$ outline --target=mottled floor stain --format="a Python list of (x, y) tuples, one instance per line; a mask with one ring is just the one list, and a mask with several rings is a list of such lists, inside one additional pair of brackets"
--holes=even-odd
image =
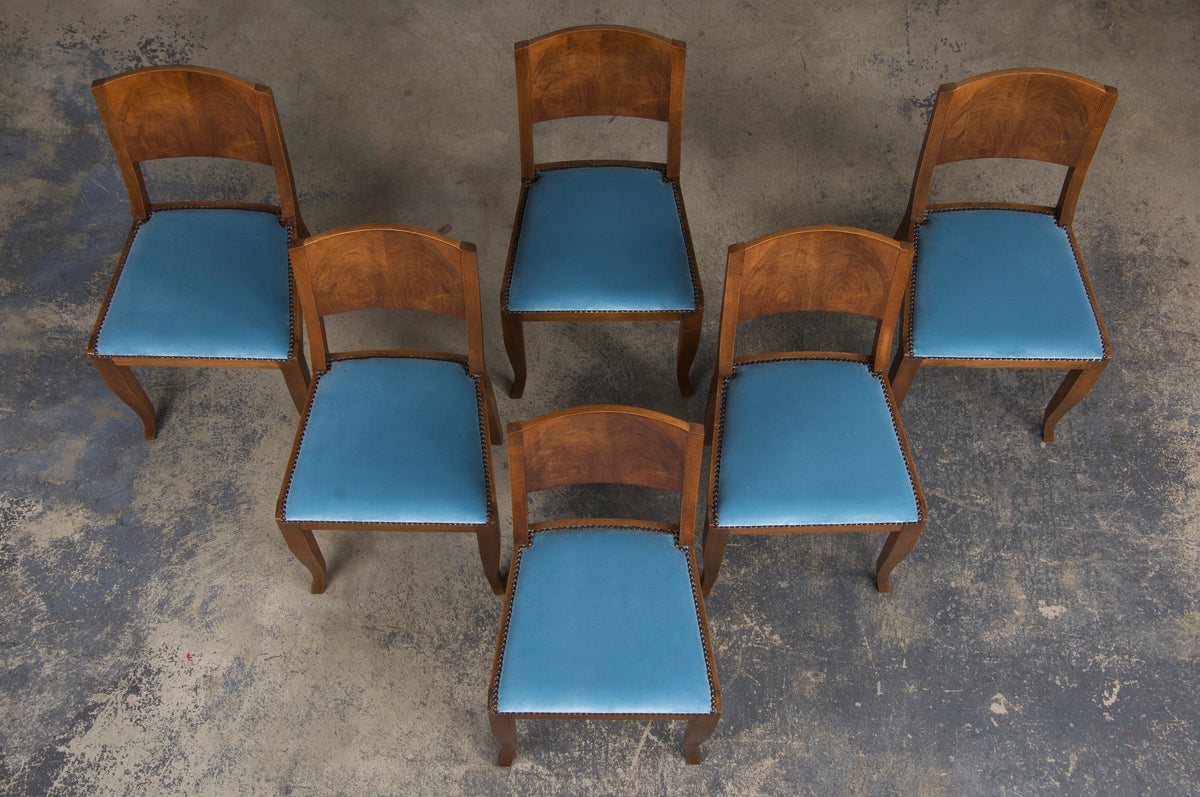
[[(562, 4), (295, 5), (173, 2), (154, 10), (127, 0), (51, 7), (16, 0), (0, 23), (0, 374), (0, 794), (313, 794), (1179, 794), (1200, 791), (1200, 599), (1200, 399), (1192, 377), (1200, 367), (1200, 150), (1194, 146), (1200, 7), (1163, 1), (978, 4), (964, 0), (873, 3), (616, 4), (583, 12)], [(222, 68), (274, 88), (309, 229), (385, 220), (445, 231), (479, 246), (488, 362), (505, 422), (585, 402), (633, 403), (701, 422), (715, 348), (726, 246), (787, 226), (844, 223), (891, 234), (900, 218), (936, 86), (992, 69), (1033, 64), (1069, 70), (1119, 87), (1121, 96), (1082, 193), (1075, 228), (1116, 353), (1095, 390), (1059, 424), (1057, 443), (1041, 443), (1037, 427), (1059, 373), (923, 369), (901, 411), (931, 516), (919, 546), (893, 574), (893, 594), (876, 594), (869, 574), (883, 536), (863, 534), (733, 538), (708, 608), (725, 713), (697, 768), (682, 762), (682, 722), (521, 722), (515, 766), (496, 768), (485, 695), (501, 602), (486, 586), (471, 535), (318, 532), (330, 569), (328, 594), (317, 597), (274, 526), (274, 507), (298, 417), (277, 372), (142, 368), (139, 375), (158, 411), (159, 438), (150, 444), (86, 359), (85, 346), (130, 222), (126, 195), (88, 87), (93, 79), (138, 66), (183, 62)], [(541, 324), (530, 330), (527, 398), (512, 402), (497, 301), (519, 183), (511, 43), (557, 28), (592, 22), (634, 24), (689, 43), (682, 186), (709, 305), (690, 400), (674, 391), (675, 327), (665, 324)], [(153, 196), (269, 199), (270, 175), (191, 163), (148, 169)], [(457, 333), (407, 318), (374, 317), (334, 329), (350, 345), (460, 345)], [(998, 165), (980, 177), (952, 175), (934, 191), (977, 190), (1015, 200), (1054, 202), (1043, 170)], [(572, 123), (538, 139), (552, 156), (663, 157), (655, 134), (630, 124), (631, 153), (604, 150), (603, 132)], [(819, 319), (778, 318), (746, 337), (809, 346), (831, 332)], [(494, 450), (503, 530), (511, 530), (504, 448)]]

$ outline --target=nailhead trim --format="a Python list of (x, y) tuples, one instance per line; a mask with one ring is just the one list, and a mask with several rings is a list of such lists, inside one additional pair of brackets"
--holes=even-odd
[[(530, 542), (518, 548), (508, 576), (510, 588), (500, 633), (499, 660), (494, 685), (489, 696), (489, 710), (499, 714), (520, 714), (535, 713), (567, 718), (584, 718), (609, 716), (618, 717), (641, 712), (620, 712), (612, 714), (593, 712), (501, 712), (498, 708), (498, 694), (508, 637), (512, 603), (515, 599), (516, 590), (519, 583), (519, 568), (525, 551), (532, 545), (533, 537), (546, 532), (599, 528), (646, 531), (657, 533), (671, 534), (676, 548), (685, 554), (689, 574), (689, 582), (692, 593), (710, 693), (710, 713), (715, 712), (717, 691), (714, 680), (714, 666), (709, 656), (709, 647), (704, 644), (705, 630), (700, 620), (702, 599), (695, 587), (696, 575), (694, 568), (694, 549), (679, 544), (679, 530), (668, 531), (632, 525), (613, 526), (600, 524), (590, 525), (576, 524), (550, 528), (545, 528), (530, 532)], [(644, 712), (651, 715), (658, 712)], [(705, 716), (699, 714), (687, 716)], [(691, 550), (692, 556), (686, 555)]]
[[(1022, 212), (1053, 217), (1052, 213), (1021, 208), (955, 207), (946, 207), (926, 212), (924, 219), (913, 228), (913, 245), (915, 250), (919, 252), (917, 245), (921, 226), (928, 222), (931, 213), (948, 212), (1002, 210), (1010, 212)], [(1095, 300), (1084, 277), (1084, 269), (1079, 257), (1076, 243), (1070, 229), (1060, 224), (1056, 220), (1054, 224), (1066, 233), (1074, 261), (1086, 294), (1093, 319), (1099, 330), (1099, 321), (1096, 314)], [(908, 291), (910, 311), (907, 315), (907, 354), (911, 357), (917, 357), (913, 352), (913, 317), (915, 309), (915, 289), (920, 257), (914, 257), (913, 268)], [(1038, 357), (946, 357), (931, 356), (920, 358), (929, 360), (946, 359), (982, 361), (1013, 360), (1036, 361), (1051, 361), (1070, 358)], [(1103, 353), (1102, 358), (1079, 358), (1079, 362), (1101, 362), (1110, 355), (1108, 343), (1104, 335), (1100, 335)]]
[[(917, 494), (916, 479), (910, 463), (910, 456), (903, 442), (897, 420), (898, 414), (883, 376), (874, 372), (870, 368), (854, 359), (835, 357), (781, 357), (759, 360), (749, 363), (734, 364), (731, 375), (723, 379), (720, 392), (719, 410), (714, 440), (721, 440), (722, 445), (714, 448), (712, 455), (713, 487), (709, 509), (714, 525), (720, 527), (717, 510), (717, 496), (719, 492), (719, 481), (723, 449), (728, 387), (740, 367), (773, 363), (797, 361), (809, 361), (848, 362), (862, 365), (874, 379), (880, 383), (881, 390), (888, 404), (894, 433), (901, 450), (918, 514), (917, 521), (896, 521), (808, 524), (814, 526), (875, 526), (879, 525), (920, 523), (925, 521), (926, 517)], [(782, 528), (797, 524), (767, 524), (748, 526), (727, 526), (723, 528)]]
[(659, 173), (662, 177), (662, 181), (671, 185), (678, 218), (685, 241), (685, 249), (689, 264), (689, 277), (693, 290), (693, 308), (677, 310), (620, 310), (508, 311), (511, 283), (523, 220), (527, 195), (527, 190), (523, 190), (518, 208), (512, 250), (514, 262), (507, 270), (502, 290), (502, 306), (506, 311), (521, 315), (533, 315), (562, 312), (582, 315), (615, 312), (635, 314), (640, 313), (694, 313), (699, 309), (701, 293), (697, 266), (691, 246), (687, 245), (690, 239), (689, 231), (685, 228), (681, 194), (678, 182), (667, 180), (665, 168), (646, 166), (603, 164), (584, 161), (549, 169), (536, 170), (533, 178), (523, 182), (526, 189), (538, 180), (544, 172), (578, 168), (601, 167), (642, 169)]
[[(495, 498), (492, 492), (492, 480), (488, 477), (491, 472), (491, 458), (490, 445), (486, 434), (484, 402), (481, 379), (468, 371), (465, 375), (474, 382), (476, 395), (479, 430), (483, 459), (487, 512), (487, 520), (483, 523), (435, 523), (411, 521), (362, 521), (363, 525), (398, 527), (409, 527), (433, 525), (455, 526), (472, 528), (488, 526), (497, 523), (497, 511)], [(322, 522), (360, 522), (356, 521), (314, 520), (289, 520), (286, 516), (286, 506), (297, 461), (299, 457), (311, 412), (321, 380), (327, 374), (328, 370), (315, 374), (301, 422), (299, 444), (295, 447), (296, 455), (289, 464), (285, 480), (285, 491), (280, 506), (284, 522), (298, 523), (318, 528)], [(361, 359), (408, 359), (450, 362), (436, 357), (416, 355), (403, 356), (383, 354), (366, 357), (350, 357), (332, 360), (330, 369), (335, 362)], [(465, 372), (468, 366), (462, 365)]]
[(289, 349), (287, 358), (233, 357), (203, 357), (176, 355), (103, 355), (95, 351), (114, 294), (127, 258), (138, 232), (156, 213), (178, 210), (237, 210), (266, 213), (279, 217), (279, 223), (286, 230), (289, 243), (295, 240), (293, 227), (283, 223), (280, 211), (255, 210), (216, 205), (189, 205), (185, 207), (160, 208), (150, 211), (146, 220), (138, 220), (134, 222), (132, 234), (118, 264), (116, 278), (113, 282), (113, 291), (106, 297), (102, 310), (101, 320), (94, 340), (91, 345), (92, 352), (102, 357), (141, 357), (187, 361), (200, 359), (233, 362), (253, 361), (264, 362), (285, 362), (296, 359), (297, 334), (294, 324), (295, 318), (295, 284), (289, 258), (288, 279), (289, 283), (288, 298)]

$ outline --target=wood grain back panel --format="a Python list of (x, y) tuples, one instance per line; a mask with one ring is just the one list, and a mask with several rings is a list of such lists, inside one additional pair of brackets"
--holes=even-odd
[(990, 73), (942, 87), (937, 98), (938, 105), (944, 104), (944, 127), (937, 150), (936, 163), (946, 163), (981, 158), (1021, 158), (1075, 167), (1086, 154), (1094, 126), (1106, 123), (1114, 89), (1069, 73), (1039, 69), (1016, 69)]
[(583, 484), (617, 484), (638, 485), (681, 493), (685, 491), (686, 462), (691, 431), (688, 423), (646, 410), (601, 406), (562, 411), (510, 426), (510, 444), (514, 433), (520, 437), (525, 490), (530, 493), (549, 488)]
[(851, 313), (882, 319), (890, 313), (888, 304), (896, 277), (906, 258), (905, 244), (867, 231), (833, 227), (811, 227), (784, 231), (744, 244), (736, 319), (742, 320), (774, 313), (800, 311), (826, 311)]
[(316, 313), (320, 316), (366, 309), (418, 309), (466, 319), (466, 293), (461, 265), (463, 245), (446, 237), (415, 228), (392, 225), (361, 225), (319, 235), (292, 245), (293, 258), (303, 290), (310, 294)]
[(105, 122), (111, 137), (119, 138), (133, 163), (170, 157), (220, 157), (271, 165), (273, 161), (268, 141), (268, 129), (278, 126), (277, 119), (268, 120), (263, 116), (276, 114), (271, 90), (234, 76), (201, 67), (150, 67), (96, 81), (92, 87), (98, 103), (109, 110)]
[(648, 32), (614, 26), (588, 26), (560, 31), (517, 45), (518, 58), (528, 57), (528, 88), (532, 123), (577, 116), (616, 115), (667, 121), (670, 114), (674, 50), (684, 50), (682, 44)]

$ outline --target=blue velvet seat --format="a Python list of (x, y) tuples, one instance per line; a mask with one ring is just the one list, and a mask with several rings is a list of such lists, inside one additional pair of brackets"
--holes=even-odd
[(1056, 223), (1052, 214), (1008, 209), (969, 209), (932, 211), (918, 227), (914, 267), (911, 342), (914, 357), (1003, 359), (1102, 360), (1106, 354), (1100, 327), (1083, 280), (1068, 231)]
[(484, 449), (482, 389), (462, 363), (403, 357), (376, 357), (336, 361), (314, 380), (311, 405), (305, 419), (283, 501), (282, 520), (321, 527), (326, 523), (487, 524), (489, 489)]
[(920, 519), (917, 490), (888, 398), (885, 380), (861, 362), (803, 358), (739, 364), (724, 389), (721, 443), (713, 486), (713, 523), (725, 527), (753, 527), (917, 523)]
[[(309, 380), (288, 254), (288, 240), (308, 235), (298, 210), (290, 163), (271, 90), (234, 76), (202, 67), (170, 66), (136, 69), (93, 82), (92, 91), (124, 180), (134, 221), (90, 339), (87, 354), (111, 390), (139, 416), (146, 440), (157, 436), (155, 409), (130, 366), (182, 366), (279, 368), (297, 410), (304, 407)], [(183, 157), (236, 160), (270, 167), (275, 176), (279, 206), (229, 202), (150, 202), (141, 163)]]
[(678, 547), (672, 534), (643, 529), (590, 528), (543, 531), (533, 535), (530, 544), (518, 552), (511, 610), (503, 636), (496, 708), (500, 713), (553, 714), (705, 714), (711, 711), (714, 697), (687, 553)]
[(540, 171), (528, 187), (521, 227), (506, 295), (508, 310), (516, 312), (695, 311), (696, 294), (674, 184), (664, 180), (660, 170), (629, 167), (578, 167)]
[[(491, 445), (502, 442), (499, 419), (485, 362), (475, 246), (418, 228), (377, 224), (333, 230), (294, 243), (290, 250), (312, 353), (315, 375), (277, 502), (276, 519), (287, 546), (312, 575), (312, 593), (324, 592), (327, 569), (313, 530), (361, 530), (474, 532), (487, 582), (496, 594), (504, 593), (504, 576), (500, 569), (500, 539), (491, 460)], [(324, 318), (329, 315), (380, 309), (422, 311), (465, 321), (468, 354), (405, 350), (331, 351)]]
[[(717, 361), (709, 396), (707, 420), (712, 440), (712, 468), (704, 544), (703, 592), (707, 595), (718, 577), (729, 535), (860, 531), (888, 533), (876, 563), (876, 588), (890, 591), (890, 573), (914, 547), (926, 523), (925, 503), (884, 371), (912, 263), (912, 246), (871, 232), (842, 227), (820, 226), (785, 230), (729, 247)], [(814, 351), (734, 354), (738, 323), (768, 315), (801, 312), (850, 314), (876, 320), (874, 340), (869, 354)]]
[[(703, 428), (650, 410), (604, 405), (564, 410), (510, 425), (508, 451), (513, 513), (513, 553), (488, 695), (488, 719), (500, 749), (498, 764), (511, 765), (516, 749), (516, 718), (687, 719), (683, 748), (688, 763), (700, 763), (699, 745), (713, 733), (720, 716), (720, 695), (694, 554), (694, 531), (703, 447)], [(590, 484), (625, 484), (668, 491), (679, 496), (678, 523), (625, 519), (573, 519), (529, 523), (529, 494), (555, 488)], [(557, 514), (552, 494), (539, 503), (544, 514)]]
[[(1070, 73), (1025, 67), (989, 73), (939, 87), (917, 165), (907, 210), (895, 237), (914, 243), (916, 253), (902, 336), (889, 374), (896, 402), (903, 402), (921, 366), (1065, 369), (1069, 371), (1043, 412), (1042, 438), (1053, 442), (1058, 421), (1088, 393), (1112, 358), (1107, 335), (1071, 225), (1084, 180), (1117, 97), (1117, 90)], [(986, 159), (1019, 159), (1066, 167), (1056, 206), (981, 202), (928, 204), (937, 166)]]
[[(684, 77), (686, 48), (684, 43), (627, 27), (597, 25), (565, 29), (517, 44), (515, 50), (522, 183), (501, 293), (501, 317), (505, 346), (513, 369), (512, 398), (523, 396), (527, 371), (524, 324), (536, 321), (676, 321), (680, 324), (675, 376), (682, 395), (691, 395), (690, 369), (698, 347), (703, 313), (703, 293), (679, 185)], [(666, 123), (666, 162), (575, 160), (550, 163), (535, 162), (533, 125), (562, 118), (630, 116)]]
[(175, 357), (286, 360), (292, 338), (292, 305), (287, 247), (289, 234), (276, 213), (224, 208), (181, 208), (155, 211), (147, 221), (138, 224), (106, 312), (101, 319), (95, 350), (101, 356)]

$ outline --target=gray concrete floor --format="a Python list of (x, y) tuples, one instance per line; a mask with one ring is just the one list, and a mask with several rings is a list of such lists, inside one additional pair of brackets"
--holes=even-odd
[[(1197, 414), (1197, 235), (1200, 7), (1191, 2), (760, 1), (732, 3), (314, 3), (219, 1), (34, 3), (12, 0), (0, 18), (0, 365), (0, 783), (5, 794), (887, 794), (1180, 793), (1200, 791)], [(275, 372), (151, 369), (140, 372), (160, 414), (160, 438), (151, 444), (85, 359), (86, 341), (129, 223), (126, 197), (88, 89), (91, 80), (136, 66), (185, 62), (214, 66), (272, 86), (277, 98), (308, 224), (314, 232), (363, 221), (401, 222), (443, 231), (479, 245), (489, 360), (505, 422), (585, 402), (627, 402), (702, 421), (728, 244), (791, 225), (838, 222), (891, 234), (899, 220), (936, 86), (995, 68), (1035, 65), (1065, 69), (1119, 87), (1121, 96), (1083, 192), (1075, 226), (1113, 342), (1115, 360), (1091, 394), (1059, 424), (1059, 442), (1043, 445), (1036, 427), (1059, 374), (1012, 371), (923, 370), (901, 412), (931, 511), (924, 539), (894, 574), (892, 595), (876, 594), (869, 575), (881, 536), (735, 537), (708, 607), (726, 711), (699, 768), (681, 760), (682, 723), (522, 722), (516, 766), (497, 769), (484, 700), (501, 600), (488, 591), (470, 535), (320, 533), (331, 571), (328, 594), (315, 597), (273, 523), (274, 504), (298, 417)], [(594, 21), (640, 26), (689, 43), (682, 182), (709, 304), (691, 400), (673, 387), (674, 328), (666, 325), (541, 325), (529, 332), (531, 370), (524, 400), (507, 399), (511, 375), (499, 335), (498, 292), (519, 182), (512, 42), (565, 26)], [(197, 181), (206, 194), (258, 197), (267, 181), (188, 165), (151, 174), (167, 195)], [(960, 185), (1052, 203), (1056, 175), (999, 168)], [(538, 141), (547, 157), (605, 154), (585, 127), (565, 124)], [(435, 334), (408, 321), (374, 320), (338, 331), (347, 338)], [(660, 158), (656, 130), (599, 122)], [(821, 326), (803, 321), (769, 329), (809, 344)], [(504, 449), (495, 449), (502, 516), (510, 529)]]

